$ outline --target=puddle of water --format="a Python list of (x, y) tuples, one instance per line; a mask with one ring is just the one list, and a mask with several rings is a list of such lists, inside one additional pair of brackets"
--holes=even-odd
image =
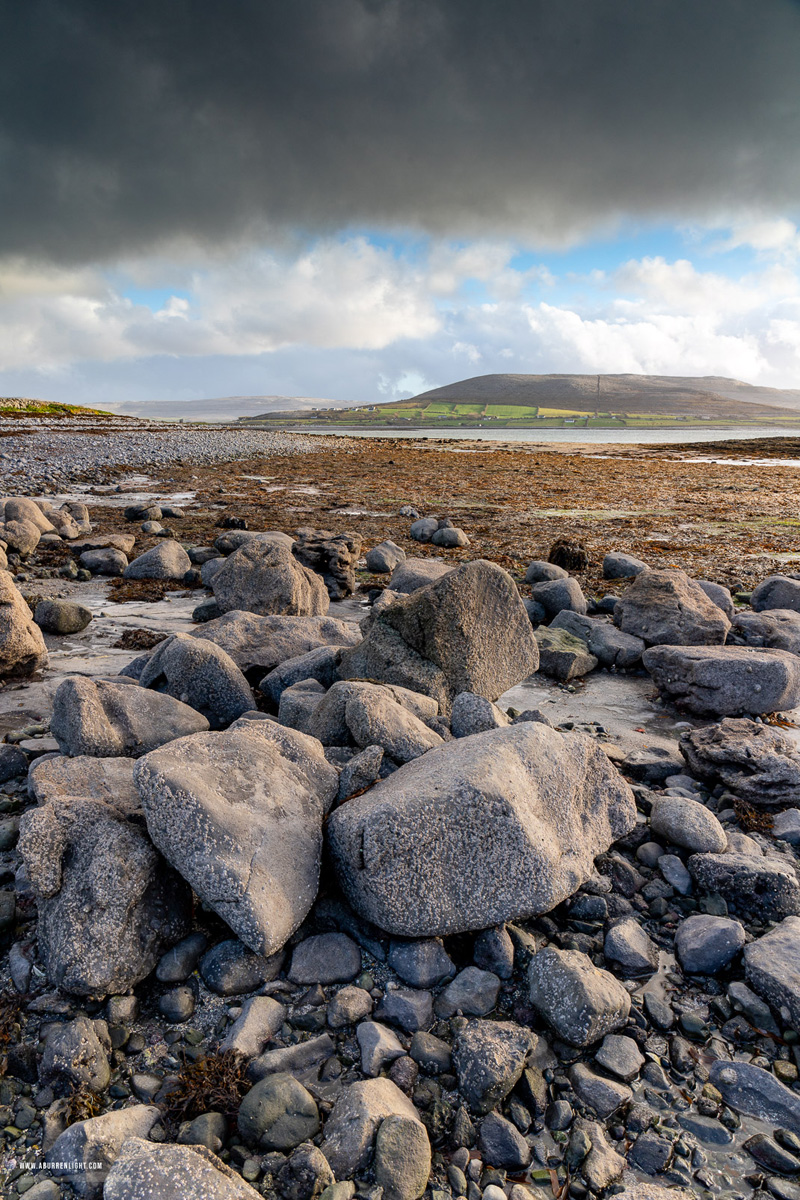
[(800, 459), (768, 458), (760, 458), (740, 459), (704, 457), (691, 457), (682, 456), (681, 461), (693, 463), (710, 463), (716, 465), (749, 466), (755, 465), (800, 467)]
[(43, 500), (56, 507), (67, 502), (81, 502), (88, 506), (99, 505), (113, 507), (126, 507), (133, 504), (154, 503), (161, 503), (181, 505), (189, 503), (195, 499), (196, 491), (166, 494), (162, 492), (128, 492), (120, 494), (114, 490), (101, 493), (98, 488), (95, 492), (84, 492), (76, 490), (75, 492), (55, 495), (40, 495), (32, 498)]

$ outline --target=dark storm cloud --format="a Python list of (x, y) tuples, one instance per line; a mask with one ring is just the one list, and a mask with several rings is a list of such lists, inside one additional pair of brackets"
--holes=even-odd
[(357, 225), (409, 226), (449, 234), (503, 233), (554, 240), (624, 214), (696, 218), (750, 209), (782, 211), (800, 208), (800, 9), (790, 0), (78, 0), (7, 0), (0, 4), (3, 66), (0, 72), (0, 252), (77, 260), (139, 252), (183, 235), (206, 242), (291, 227), (314, 231)]

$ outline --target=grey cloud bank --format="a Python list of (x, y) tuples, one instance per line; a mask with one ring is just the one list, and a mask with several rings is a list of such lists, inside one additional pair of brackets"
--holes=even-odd
[(31, 0), (0, 5), (5, 67), (0, 78), (0, 254), (78, 262), (142, 253), (185, 238), (206, 243), (366, 225), (455, 233), (505, 232), (556, 244), (629, 215), (710, 219), (726, 212), (791, 212), (800, 200), (799, 7), (787, 0), (617, 0), (503, 0), (307, 0), (296, 4), (143, 0), (135, 6), (88, 0)]

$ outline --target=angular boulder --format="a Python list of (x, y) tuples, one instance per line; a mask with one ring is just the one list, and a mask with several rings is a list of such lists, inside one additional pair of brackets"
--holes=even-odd
[(339, 670), (340, 678), (361, 678), (399, 684), (435, 697), (444, 713), (455, 695), (466, 690), (493, 700), (538, 669), (539, 652), (527, 612), (510, 575), (495, 564), (480, 559), (452, 571), (442, 579), (394, 603), (375, 616), (360, 647), (343, 655)]
[(369, 572), (378, 574), (385, 573), (391, 573), (398, 565), (406, 560), (406, 552), (392, 540), (388, 539), (370, 549), (366, 555), (366, 567)]
[(190, 930), (191, 894), (187, 885), (163, 860), (139, 825), (102, 800), (71, 796), (53, 800), (22, 815), (18, 845), (37, 899), (39, 950), (50, 984), (80, 995), (125, 993), (148, 975), (165, 951)]
[(684, 572), (676, 569), (654, 570), (648, 569), (639, 573), (615, 607), (613, 617), (615, 623), (623, 632), (642, 638), (648, 646), (658, 645), (695, 646), (723, 644), (731, 623), (720, 608), (708, 597), (699, 584)]
[(800, 756), (795, 742), (779, 729), (744, 718), (725, 718), (718, 723), (690, 731), (680, 744), (680, 749), (692, 775), (714, 783), (721, 782), (730, 790), (755, 806), (800, 803)]
[(317, 895), (322, 848), (322, 820), (338, 790), (338, 772), (326, 762), (319, 742), (268, 720), (244, 720), (222, 733), (198, 734), (151, 753), (139, 762), (135, 773), (152, 841), (208, 906), (220, 915), (248, 948), (267, 957), (280, 949), (305, 918)]
[(103, 1194), (104, 1181), (124, 1145), (145, 1139), (160, 1116), (159, 1108), (141, 1104), (108, 1112), (100, 1116), (72, 1123), (54, 1142), (45, 1159), (49, 1172), (57, 1177), (63, 1174), (79, 1196), (95, 1200)]
[(737, 853), (697, 853), (688, 858), (688, 868), (698, 887), (706, 893), (718, 893), (731, 905), (735, 905), (737, 914), (746, 918), (774, 920), (787, 916), (800, 914), (800, 886), (794, 869), (784, 861)]
[(119, 757), (101, 758), (90, 756), (73, 757), (54, 755), (33, 760), (28, 775), (28, 791), (40, 805), (70, 797), (98, 800), (116, 809), (123, 817), (141, 813), (141, 801), (133, 780), (134, 763), (132, 759)]
[(10, 574), (4, 570), (0, 570), (0, 678), (15, 678), (26, 677), (47, 665), (48, 656), (42, 632), (35, 623), (29, 607), (16, 587)]
[(138, 757), (171, 740), (208, 729), (208, 720), (191, 707), (169, 696), (151, 692), (134, 684), (74, 676), (63, 681), (55, 692), (51, 728), (63, 755), (89, 755), (100, 757)]
[(753, 941), (744, 948), (744, 958), (746, 978), (753, 990), (778, 1012), (785, 1009), (789, 1016), (790, 1024), (795, 1031), (800, 1031), (800, 916), (788, 916), (765, 935)]
[(185, 703), (206, 717), (212, 729), (224, 728), (253, 707), (253, 696), (247, 680), (235, 663), (223, 649), (207, 639), (174, 633), (155, 648), (139, 677), (141, 687), (157, 690)]
[(596, 669), (598, 665), (598, 659), (589, 652), (586, 642), (565, 629), (542, 626), (535, 631), (535, 636), (539, 649), (539, 672), (563, 682), (585, 675)]
[(251, 539), (228, 557), (210, 582), (221, 613), (242, 610), (261, 615), (305, 616), (324, 615), (329, 609), (329, 596), (322, 578), (297, 560), (286, 543)]
[(646, 650), (642, 657), (643, 664), (662, 694), (681, 708), (699, 715), (718, 716), (736, 716), (746, 714), (764, 714), (791, 709), (800, 704), (800, 658), (785, 651), (733, 646), (680, 646), (659, 645)]
[(446, 743), (403, 767), (333, 813), (327, 824), (332, 858), (342, 888), (358, 913), (386, 931), (408, 937), (428, 937), (480, 929), (547, 912), (573, 893), (592, 874), (594, 858), (634, 826), (635, 806), (631, 790), (598, 746), (582, 734), (563, 735), (539, 723), (526, 723)]
[(531, 1030), (512, 1022), (470, 1020), (458, 1032), (453, 1046), (452, 1059), (460, 1090), (471, 1111), (480, 1114), (488, 1112), (503, 1101), (521, 1077), (528, 1056), (539, 1040)]
[(405, 593), (411, 593), (438, 581), (454, 569), (451, 565), (438, 558), (412, 558), (405, 558), (394, 568), (389, 583), (389, 589), (394, 592)]
[(187, 553), (179, 543), (172, 539), (164, 539), (160, 543), (133, 560), (125, 569), (123, 573), (125, 578), (134, 579), (148, 579), (182, 581), (184, 576), (191, 568), (192, 564)]
[(630, 995), (610, 973), (595, 966), (586, 954), (571, 950), (561, 950), (549, 945), (531, 958), (528, 976), (529, 996), (532, 1005), (544, 1018), (562, 1040), (580, 1047), (585, 1047), (625, 1025), (630, 1011)]

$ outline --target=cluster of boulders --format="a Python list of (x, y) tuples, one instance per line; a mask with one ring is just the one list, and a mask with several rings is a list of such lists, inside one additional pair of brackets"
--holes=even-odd
[[(135, 573), (197, 571), (214, 596), (194, 631), (167, 637), (112, 678), (70, 676), (55, 691), (50, 730), (59, 750), (32, 761), (15, 745), (0, 746), (0, 869), (14, 887), (0, 893), (0, 932), (9, 946), (7, 975), (25, 1015), (0, 1088), (0, 1114), (17, 1158), (42, 1144), (48, 1170), (28, 1194), (54, 1200), (60, 1178), (84, 1196), (128, 1200), (147, 1195), (295, 1200), (529, 1200), (538, 1183), (575, 1200), (615, 1192), (640, 1200), (660, 1195), (649, 1177), (690, 1194), (735, 1195), (742, 1177), (781, 1200), (795, 1200), (793, 1177), (800, 1177), (800, 913), (800, 753), (790, 733), (751, 718), (800, 701), (800, 668), (786, 642), (800, 616), (800, 582), (774, 577), (758, 587), (743, 610), (716, 586), (615, 553), (604, 564), (607, 579), (626, 579), (625, 594), (592, 604), (567, 570), (549, 561), (529, 565), (530, 600), (497, 564), (408, 557), (390, 541), (369, 550), (368, 569), (392, 574), (359, 626), (330, 614), (332, 594), (347, 595), (361, 546), (350, 536), (306, 529), (296, 536), (231, 528), (212, 547), (187, 549), (168, 535), (124, 568)], [(643, 663), (664, 693), (694, 712), (725, 716), (717, 725), (688, 724), (676, 748), (617, 755), (591, 728), (555, 727), (537, 711), (503, 711), (498, 698), (538, 670), (565, 681), (592, 670), (638, 670)], [(44, 663), (42, 631), (7, 573), (0, 573), (0, 671), (27, 674)], [(175, 1116), (189, 1070), (234, 1072), (234, 1097), (214, 1090)]]

